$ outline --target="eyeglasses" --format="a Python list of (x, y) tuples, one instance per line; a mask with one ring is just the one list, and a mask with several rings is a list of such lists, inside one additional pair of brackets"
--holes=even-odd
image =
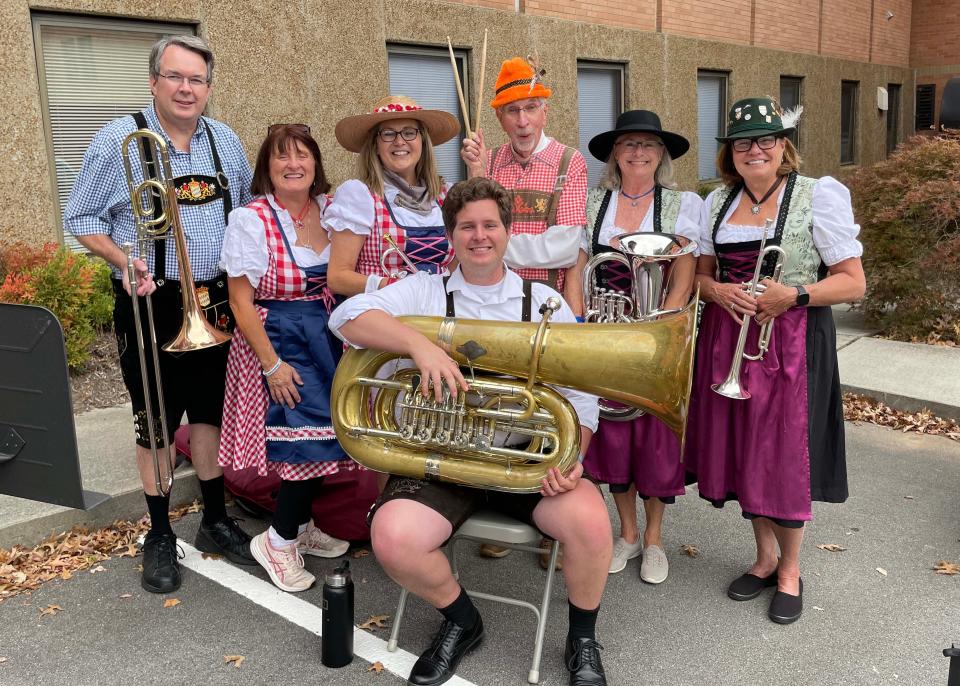
[(267, 129), (267, 136), (271, 135), (273, 132), (282, 128), (286, 127), (296, 132), (308, 135), (310, 135), (311, 131), (309, 126), (305, 124), (293, 124), (280, 123), (269, 125)]
[(633, 153), (640, 149), (648, 153), (652, 153), (664, 147), (663, 143), (659, 141), (647, 140), (640, 141), (633, 140), (622, 142), (615, 144), (621, 146), (629, 152)]
[(739, 152), (749, 152), (755, 143), (760, 150), (767, 150), (773, 148), (776, 144), (779, 137), (770, 135), (757, 138), (745, 138), (735, 139), (732, 143), (733, 150)]
[(514, 118), (520, 117), (519, 116), (522, 111), (528, 116), (532, 116), (542, 108), (542, 103), (536, 102), (538, 103), (530, 103), (521, 107), (514, 105), (508, 105), (503, 107), (504, 114)]
[(377, 134), (382, 141), (386, 143), (391, 143), (395, 141), (398, 135), (402, 137), (403, 140), (409, 142), (415, 140), (420, 133), (420, 129), (413, 127), (406, 127), (399, 131), (391, 129), (382, 129), (377, 132)]
[(164, 79), (173, 85), (178, 87), (185, 82), (192, 88), (202, 88), (209, 85), (209, 80), (204, 78), (196, 77), (186, 77), (174, 72), (175, 73), (158, 74), (159, 77)]

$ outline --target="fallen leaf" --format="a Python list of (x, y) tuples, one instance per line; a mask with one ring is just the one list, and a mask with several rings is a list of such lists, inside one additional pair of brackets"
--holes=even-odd
[(232, 663), (235, 668), (239, 668), (245, 659), (245, 656), (239, 655), (224, 655), (225, 664), (230, 664)]
[(933, 568), (937, 574), (944, 575), (953, 575), (960, 574), (960, 564), (950, 562), (946, 560), (939, 560)]
[(367, 670), (367, 672), (374, 672), (378, 674), (384, 670), (384, 665), (379, 661), (375, 661)]
[(6, 662), (8, 658), (6, 657), (0, 656), (0, 663)]
[(355, 550), (352, 554), (352, 557), (356, 559), (362, 558), (368, 556), (371, 552), (367, 549), (360, 548), (362, 549)]
[(223, 556), (219, 554), (203, 552), (201, 555), (202, 559), (222, 560)]
[(124, 599), (131, 598), (132, 596), (132, 594), (128, 593), (124, 593), (119, 596), (119, 598)]
[(165, 608), (169, 608), (174, 607), (182, 603), (179, 599), (172, 598), (168, 598), (170, 599), (165, 600), (163, 606)]
[(64, 570), (60, 575), (60, 579), (63, 580), (67, 580), (71, 579), (73, 575), (72, 574), (69, 570)]
[(817, 606), (813, 606), (813, 609), (819, 611), (824, 611), (824, 608)]
[(817, 547), (822, 550), (830, 552), (841, 552), (847, 550), (846, 548), (836, 544), (818, 544)]
[(915, 498), (915, 497), (911, 495), (906, 495), (908, 496), (904, 496), (904, 499), (910, 500), (914, 500)]
[(699, 551), (697, 547), (691, 544), (682, 544), (680, 547), (681, 551), (690, 557), (694, 558), (699, 555)]
[(386, 622), (389, 618), (389, 615), (375, 615), (377, 616), (372, 616), (365, 622), (358, 626), (362, 629), (374, 630), (381, 628), (386, 628)]
[(876, 567), (876, 571), (883, 576), (887, 576), (887, 572), (884, 568), (880, 567)]
[(125, 546), (127, 548), (119, 554), (119, 557), (136, 557), (139, 552), (139, 550), (136, 544), (131, 543)]
[(92, 575), (93, 574), (106, 571), (106, 569), (101, 565), (100, 565), (95, 568), (90, 569), (89, 571)]
[(50, 604), (43, 608), (39, 612), (39, 616), (42, 617), (47, 615), (51, 616), (64, 609), (60, 606), (55, 604)]

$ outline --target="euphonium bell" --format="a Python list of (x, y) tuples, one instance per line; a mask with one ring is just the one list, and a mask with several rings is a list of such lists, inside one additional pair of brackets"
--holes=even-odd
[[(379, 369), (398, 355), (374, 350), (347, 349), (338, 366), (332, 388), (332, 420), (341, 446), (356, 461), (373, 470), (415, 478), (430, 478), (470, 486), (519, 493), (536, 492), (551, 466), (567, 472), (579, 456), (579, 420), (569, 401), (546, 384), (577, 389), (640, 408), (658, 417), (682, 440), (686, 424), (692, 374), (697, 298), (681, 312), (650, 322), (584, 325), (486, 321), (433, 317), (401, 317), (402, 321), (438, 344), (459, 363), (494, 374), (512, 375), (520, 380), (491, 376), (467, 377), (472, 393), (459, 395), (455, 402), (447, 394), (440, 403), (419, 393), (419, 372), (407, 368), (388, 380), (375, 378)], [(531, 439), (525, 449), (496, 446), (496, 438), (508, 433)], [(536, 378), (528, 378), (533, 367)]]

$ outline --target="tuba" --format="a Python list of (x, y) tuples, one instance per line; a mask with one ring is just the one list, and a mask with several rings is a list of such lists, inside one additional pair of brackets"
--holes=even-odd
[[(538, 323), (487, 321), (434, 317), (401, 317), (401, 321), (433, 340), (459, 363), (497, 375), (519, 377), (476, 376), (469, 380), (471, 391), (452, 398), (445, 387), (442, 401), (422, 397), (419, 370), (405, 368), (386, 380), (375, 377), (379, 368), (399, 356), (383, 351), (348, 349), (338, 365), (331, 392), (332, 420), (340, 444), (354, 460), (371, 469), (406, 477), (436, 479), (462, 485), (518, 493), (537, 492), (550, 467), (566, 472), (579, 460), (579, 420), (571, 404), (548, 384), (580, 390), (639, 407), (659, 418), (682, 440), (686, 424), (692, 374), (697, 300), (676, 314), (651, 322), (597, 324), (589, 327), (578, 324), (549, 324), (550, 303), (541, 308), (544, 318)], [(524, 448), (494, 445), (504, 433), (530, 440)]]
[[(154, 247), (154, 241), (173, 235), (177, 257), (184, 317), (178, 334), (161, 348), (165, 351), (178, 353), (198, 350), (222, 344), (231, 340), (230, 334), (218, 330), (207, 321), (196, 293), (183, 229), (181, 224), (167, 145), (162, 137), (148, 129), (140, 129), (128, 135), (122, 143), (122, 156), (137, 236), (137, 256), (143, 256)], [(126, 267), (131, 293), (141, 375), (145, 398), (145, 412), (158, 492), (167, 496), (173, 484), (172, 469), (168, 467), (164, 477), (161, 467), (162, 461), (158, 447), (146, 357), (148, 344), (152, 359), (157, 400), (157, 406), (164, 448), (170, 446), (158, 356), (158, 347), (151, 296), (144, 296), (150, 340), (146, 341), (143, 334), (136, 280), (134, 245), (128, 242), (122, 246), (127, 259)], [(141, 154), (139, 158), (144, 181), (137, 183), (129, 150), (132, 143)], [(140, 150), (141, 145), (153, 150), (155, 173)]]
[[(671, 270), (678, 258), (694, 254), (698, 244), (685, 236), (656, 232), (637, 232), (619, 236), (619, 247), (613, 251), (595, 254), (588, 262), (584, 270), (583, 283), (584, 321), (590, 323), (630, 322), (647, 321), (680, 311), (663, 309), (669, 290)], [(607, 262), (616, 262), (623, 265), (630, 274), (630, 294), (626, 295), (614, 289), (601, 287), (597, 278), (598, 269)], [(609, 404), (602, 397), (600, 401), (601, 415), (606, 419), (616, 421), (629, 421), (642, 414), (641, 410)]]

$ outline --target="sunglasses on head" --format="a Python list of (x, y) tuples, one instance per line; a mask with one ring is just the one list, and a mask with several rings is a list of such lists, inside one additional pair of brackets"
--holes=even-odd
[(286, 127), (294, 131), (309, 135), (311, 131), (309, 126), (305, 124), (272, 124), (268, 126), (267, 132), (268, 136), (277, 130)]

